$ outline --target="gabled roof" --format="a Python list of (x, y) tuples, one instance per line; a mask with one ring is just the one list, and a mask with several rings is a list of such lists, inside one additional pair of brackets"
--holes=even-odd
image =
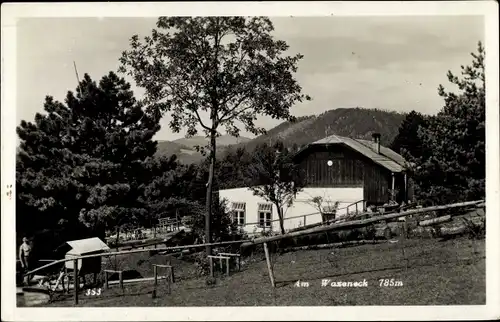
[(402, 172), (405, 168), (406, 161), (402, 156), (390, 149), (381, 145), (380, 148), (380, 154), (377, 152), (375, 143), (367, 140), (355, 139), (335, 135), (331, 135), (308, 145), (298, 152), (299, 153), (315, 145), (333, 145), (337, 144), (344, 145), (364, 155), (385, 168), (392, 172)]
[(66, 242), (72, 249), (66, 253), (68, 254), (73, 255), (80, 255), (93, 252), (100, 251), (105, 251), (111, 249), (102, 240), (97, 237), (93, 237), (85, 239), (69, 241)]

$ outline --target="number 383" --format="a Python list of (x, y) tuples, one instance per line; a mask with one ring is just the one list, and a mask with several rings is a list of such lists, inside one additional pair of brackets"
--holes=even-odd
[(86, 294), (86, 296), (97, 296), (101, 295), (101, 288), (94, 288), (92, 289), (87, 289)]

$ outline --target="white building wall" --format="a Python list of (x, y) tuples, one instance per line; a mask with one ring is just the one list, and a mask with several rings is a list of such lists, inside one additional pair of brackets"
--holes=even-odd
[[(286, 231), (297, 227), (304, 226), (304, 217), (293, 218), (286, 220), (286, 218), (311, 214), (313, 215), (306, 216), (305, 221), (306, 225), (322, 222), (321, 215), (311, 201), (315, 197), (320, 197), (329, 204), (333, 205), (337, 200), (339, 203), (339, 209), (337, 213), (339, 217), (346, 214), (346, 206), (359, 201), (363, 199), (363, 187), (355, 188), (305, 188), (297, 194), (296, 198), (292, 206), (284, 209), (284, 226)], [(244, 230), (249, 234), (262, 232), (262, 228), (257, 227), (258, 219), (258, 203), (267, 203), (263, 198), (253, 195), (252, 191), (246, 187), (232, 189), (220, 190), (219, 195), (221, 199), (227, 199), (229, 202), (228, 206), (231, 206), (231, 202), (242, 202), (246, 204), (245, 223), (256, 223), (251, 225), (245, 225)], [(278, 232), (280, 231), (279, 221), (272, 222), (272, 230)], [(273, 205), (272, 220), (278, 220), (278, 215), (277, 208)], [(354, 211), (355, 207), (351, 207), (350, 211)], [(361, 202), (358, 207), (361, 211)]]

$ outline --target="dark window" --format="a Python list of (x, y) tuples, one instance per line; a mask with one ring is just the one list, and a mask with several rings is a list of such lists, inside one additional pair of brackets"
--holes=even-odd
[(233, 221), (236, 225), (240, 226), (244, 226), (245, 225), (246, 205), (245, 203), (239, 202), (234, 202), (233, 204), (232, 202)]
[(259, 204), (258, 214), (259, 216), (259, 227), (266, 228), (270, 228), (272, 225), (272, 221), (271, 223), (272, 217), (272, 205), (270, 204)]

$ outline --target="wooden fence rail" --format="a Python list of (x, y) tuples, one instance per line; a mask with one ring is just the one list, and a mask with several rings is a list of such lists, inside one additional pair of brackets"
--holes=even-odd
[(426, 212), (450, 209), (477, 205), (478, 204), (484, 202), (484, 200), (480, 200), (478, 201), (465, 202), (446, 205), (428, 207), (424, 208), (408, 210), (403, 212), (392, 213), (360, 220), (355, 220), (331, 224), (329, 225), (316, 227), (309, 229), (289, 233), (281, 235), (257, 238), (248, 242), (242, 243), (240, 247), (242, 248), (257, 244), (262, 244), (268, 242), (275, 241), (288, 238), (329, 231), (338, 229), (355, 228), (366, 226), (366, 225), (380, 221), (393, 219)]
[[(51, 266), (67, 262), (67, 261), (78, 260), (87, 258), (104, 257), (137, 253), (151, 251), (148, 249), (137, 249), (135, 250), (123, 251), (113, 252), (109, 252), (97, 254), (87, 255), (76, 257), (72, 257), (71, 259), (67, 259), (67, 258), (55, 261), (40, 267), (28, 272), (24, 273), (23, 276), (31, 275), (35, 273)], [(229, 241), (212, 243), (208, 243), (192, 245), (177, 246), (162, 248), (162, 251), (176, 250), (180, 250), (196, 248), (202, 248), (208, 246), (220, 246), (225, 245), (240, 244), (251, 240), (239, 240), (237, 241)]]
[[(162, 251), (179, 250), (198, 248), (202, 248), (208, 246), (217, 246), (237, 244), (242, 248), (252, 245), (294, 237), (328, 231), (337, 229), (341, 229), (362, 227), (375, 222), (422, 213), (433, 211), (472, 206), (484, 206), (484, 200), (473, 201), (437, 206), (410, 210), (402, 212), (394, 213), (373, 217), (366, 219), (349, 221), (316, 227), (310, 229), (274, 236), (243, 240), (212, 243), (169, 247), (163, 248)], [(138, 249), (136, 250), (122, 251), (80, 256), (75, 258), (58, 260), (45, 265), (23, 274), (23, 276), (31, 275), (48, 267), (74, 260), (78, 260), (87, 258), (104, 257), (144, 252), (150, 251), (147, 249)]]
[[(303, 217), (305, 223), (305, 218), (311, 216), (317, 215), (321, 215), (323, 213), (319, 212), (315, 212), (306, 214), (302, 215), (299, 215), (283, 218), (284, 221)], [(336, 209), (336, 211), (347, 209), (348, 211), (349, 207), (356, 206), (361, 202), (364, 202), (364, 200), (360, 200), (352, 203), (347, 206), (339, 208)], [(246, 223), (241, 226), (258, 225), (262, 224), (260, 222), (253, 222), (249, 223)], [(280, 221), (280, 219), (275, 219), (273, 220), (266, 220), (265, 223), (269, 223), (276, 222)]]

